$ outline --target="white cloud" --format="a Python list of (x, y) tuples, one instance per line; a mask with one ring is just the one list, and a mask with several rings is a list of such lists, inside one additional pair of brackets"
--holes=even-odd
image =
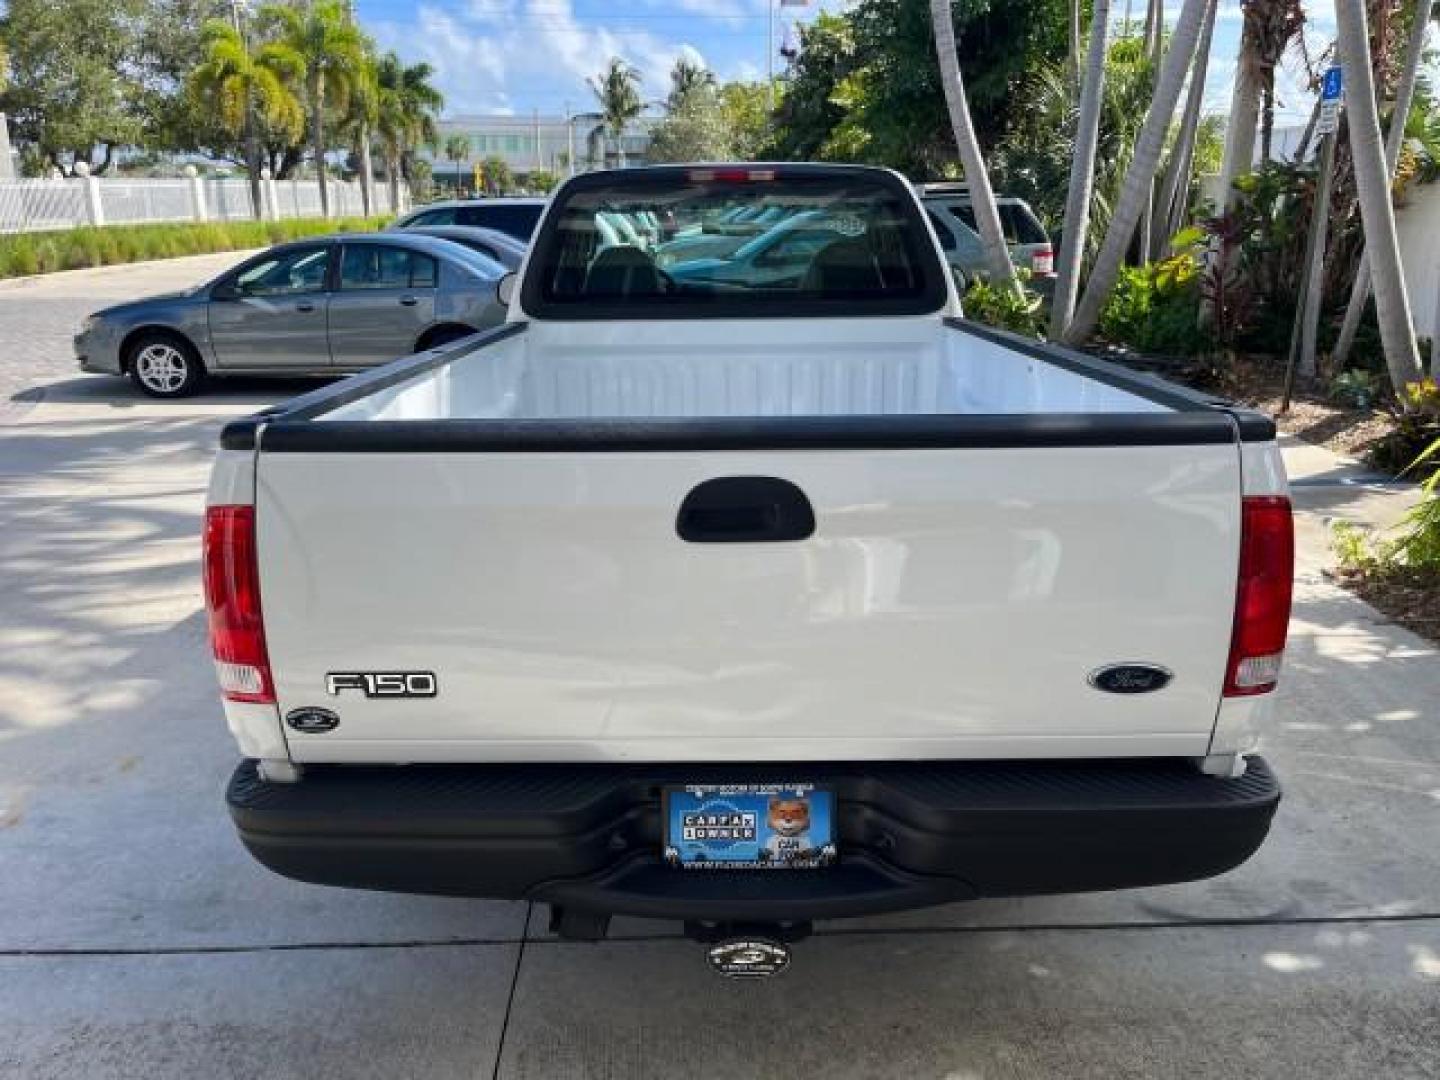
[(615, 55), (632, 63), (642, 75), (642, 98), (647, 101), (662, 99), (668, 88), (668, 74), (678, 56), (704, 64), (705, 56), (697, 45), (682, 39), (671, 39), (621, 20), (614, 30), (602, 23), (584, 21), (575, 14), (571, 0), (467, 0), (465, 6), (450, 11), (422, 2), (412, 24), (378, 23), (372, 28), (382, 47), (395, 49), (408, 60), (424, 59), (436, 68), (436, 82), (448, 98), (446, 113), (506, 112), (538, 106), (545, 112), (559, 112), (566, 100), (573, 109), (591, 108), (592, 100), (584, 79), (598, 75)]

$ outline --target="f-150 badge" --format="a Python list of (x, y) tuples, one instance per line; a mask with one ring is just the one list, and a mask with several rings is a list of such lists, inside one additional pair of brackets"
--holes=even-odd
[(334, 672), (326, 674), (326, 690), (333, 697), (349, 691), (358, 691), (368, 698), (432, 698), (438, 695), (438, 682), (435, 673), (413, 671), (409, 672)]

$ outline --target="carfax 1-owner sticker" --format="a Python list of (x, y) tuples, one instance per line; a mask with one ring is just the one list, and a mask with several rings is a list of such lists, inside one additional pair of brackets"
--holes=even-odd
[(667, 864), (687, 869), (817, 869), (835, 862), (833, 792), (810, 784), (737, 784), (691, 785), (666, 789), (664, 807), (664, 856)]

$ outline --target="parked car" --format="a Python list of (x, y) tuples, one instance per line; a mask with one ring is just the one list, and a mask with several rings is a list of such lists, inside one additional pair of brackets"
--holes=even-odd
[(458, 243), (495, 261), (510, 271), (517, 270), (523, 261), (528, 245), (509, 234), (495, 229), (455, 225), (445, 226), (411, 226), (405, 230), (408, 234), (432, 236)]
[[(917, 191), (934, 227), (947, 261), (960, 276), (962, 288), (979, 272), (985, 272), (984, 253), (967, 184), (946, 183), (917, 184)], [(1002, 231), (1016, 268), (1030, 271), (1033, 285), (1043, 291), (1053, 286), (1054, 270), (1054, 249), (1051, 241), (1033, 210), (1020, 198), (997, 194), (996, 201)]]
[[(224, 428), (207, 501), (204, 562), (211, 642), (228, 724), (242, 755), (226, 797), (241, 840), (272, 871), (322, 885), (545, 902), (562, 937), (600, 938), (613, 914), (680, 919), (726, 973), (773, 972), (811, 922), (969, 899), (1147, 886), (1206, 878), (1243, 863), (1265, 839), (1281, 790), (1256, 748), (1279, 676), (1292, 589), (1291, 513), (1274, 425), (1267, 417), (1082, 354), (970, 323), (915, 193), (898, 173), (855, 165), (662, 166), (582, 175), (562, 184), (538, 232), (503, 325), (441, 354), (406, 359)], [(682, 280), (634, 245), (604, 245), (595, 218), (615, 205), (691, 216), (767, 202), (812, 215), (780, 235), (814, 239), (783, 276), (751, 260), (732, 274)]]
[(524, 242), (529, 242), (548, 200), (537, 197), (496, 197), (480, 199), (439, 201), (414, 210), (396, 220), (389, 228), (396, 230), (402, 230), (418, 227), (457, 225), (495, 229)]
[(281, 244), (192, 290), (115, 305), (90, 315), (73, 341), (79, 365), (86, 372), (130, 376), (145, 393), (157, 397), (179, 397), (195, 392), (207, 376), (336, 374), (352, 372), (461, 338), (500, 323), (505, 313), (495, 296), (496, 284), (508, 271), (501, 264), (455, 243), (434, 237), (384, 233), (336, 236)]
[(833, 219), (823, 211), (803, 211), (782, 219), (779, 224), (724, 254), (713, 253), (679, 262), (659, 262), (676, 281), (697, 281), (732, 282), (749, 287), (764, 285), (768, 287), (798, 282), (807, 271), (817, 252), (844, 237)]

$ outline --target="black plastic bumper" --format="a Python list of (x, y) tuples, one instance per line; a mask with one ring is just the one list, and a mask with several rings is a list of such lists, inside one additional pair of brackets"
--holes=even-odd
[[(1265, 838), (1281, 794), (1278, 782), (1263, 759), (1253, 758), (1241, 779), (1212, 779), (1183, 761), (943, 762), (715, 766), (699, 765), (310, 766), (300, 784), (267, 783), (247, 760), (234, 772), (226, 797), (244, 844), (261, 863), (286, 877), (322, 884), (415, 893), (538, 900), (595, 912), (703, 920), (815, 919), (877, 913), (977, 897), (1104, 890), (1195, 880), (1224, 872), (1247, 859)], [(818, 782), (835, 790), (840, 864), (820, 871), (682, 871), (662, 865), (660, 791), (667, 783)]]

